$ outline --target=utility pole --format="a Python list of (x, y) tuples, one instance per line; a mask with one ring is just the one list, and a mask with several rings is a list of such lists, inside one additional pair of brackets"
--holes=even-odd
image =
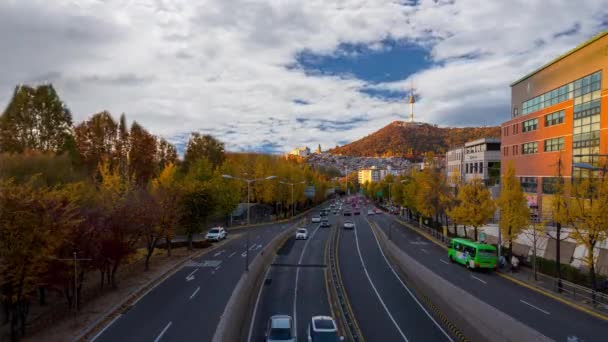
[(90, 261), (93, 259), (87, 258), (79, 258), (77, 257), (77, 253), (75, 250), (73, 253), (73, 258), (69, 258), (59, 259), (57, 260), (68, 261), (72, 261), (74, 266), (74, 313), (76, 314), (78, 311), (78, 262), (81, 261)]

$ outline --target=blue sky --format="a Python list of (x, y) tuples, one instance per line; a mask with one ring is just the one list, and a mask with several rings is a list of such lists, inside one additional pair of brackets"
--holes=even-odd
[(416, 119), (442, 126), (495, 125), (509, 118), (510, 83), (602, 31), (608, 29), (608, 8), (605, 1), (535, 0), (492, 1), (484, 0), (431, 0), (409, 1), (385, 0), (309, 0), (305, 1), (209, 0), (203, 4), (188, 0), (144, 0), (131, 2), (82, 0), (75, 7), (72, 0), (8, 0), (0, 2), (0, 65), (4, 66), (0, 83), (0, 107), (6, 106), (15, 84), (52, 82), (78, 122), (103, 109), (139, 122), (151, 131), (183, 147), (191, 131), (213, 134), (225, 142), (230, 150), (280, 153), (301, 145), (331, 147), (363, 137), (395, 120), (403, 120), (408, 116), (407, 96), (413, 83), (416, 96)]

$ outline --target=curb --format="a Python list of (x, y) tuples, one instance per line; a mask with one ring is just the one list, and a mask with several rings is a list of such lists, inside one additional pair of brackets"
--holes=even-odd
[(146, 294), (157, 286), (180, 269), (181, 266), (187, 262), (195, 258), (200, 257), (220, 247), (222, 245), (216, 244), (209, 248), (197, 252), (176, 263), (165, 272), (159, 276), (142, 285), (132, 292), (127, 295), (125, 299), (108, 310), (100, 317), (95, 320), (80, 331), (80, 333), (71, 341), (87, 341), (92, 338), (92, 334), (105, 327), (108, 323), (112, 322), (122, 314), (120, 312), (129, 307), (128, 302), (135, 302), (140, 299)]
[[(592, 310), (574, 302), (554, 294), (546, 290), (527, 283), (521, 280), (519, 280), (502, 272), (497, 271), (496, 274), (504, 279), (506, 279), (516, 284), (558, 301), (577, 310), (590, 315), (601, 320), (608, 321), (608, 316), (602, 314)], [(410, 224), (403, 221), (397, 218), (393, 218), (404, 226), (415, 231), (426, 238), (428, 240), (446, 250), (448, 249), (444, 244), (439, 243), (429, 235)]]

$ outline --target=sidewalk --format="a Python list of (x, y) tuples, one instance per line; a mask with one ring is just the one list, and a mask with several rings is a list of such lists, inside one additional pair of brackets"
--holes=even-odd
[(522, 266), (517, 271), (513, 272), (509, 270), (498, 270), (498, 273), (508, 278), (512, 278), (531, 287), (547, 293), (552, 296), (560, 298), (564, 301), (568, 301), (585, 309), (596, 313), (605, 316), (604, 320), (608, 318), (608, 296), (600, 292), (596, 292), (596, 303), (594, 306), (591, 297), (591, 290), (585, 287), (581, 286), (562, 280), (562, 292), (557, 292), (557, 279), (538, 272), (536, 281), (534, 278), (534, 270), (526, 266)]

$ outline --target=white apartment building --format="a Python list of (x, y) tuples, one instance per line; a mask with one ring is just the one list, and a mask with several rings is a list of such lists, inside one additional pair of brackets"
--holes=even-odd
[(492, 185), (498, 183), (500, 178), (500, 161), (501, 159), (500, 138), (483, 138), (466, 143), (463, 147), (452, 149), (446, 153), (446, 171), (448, 180), (452, 180), (454, 173), (459, 172), (461, 176), (461, 180), (467, 182), (477, 178), (483, 180), (485, 184)]
[(453, 183), (455, 175), (459, 175), (458, 176), (462, 182), (463, 177), (464, 171), (463, 173), (464, 165), (463, 161), (464, 153), (464, 147), (459, 147), (454, 149), (447, 151), (446, 156), (446, 168), (447, 178), (450, 185), (455, 185), (451, 183)]

